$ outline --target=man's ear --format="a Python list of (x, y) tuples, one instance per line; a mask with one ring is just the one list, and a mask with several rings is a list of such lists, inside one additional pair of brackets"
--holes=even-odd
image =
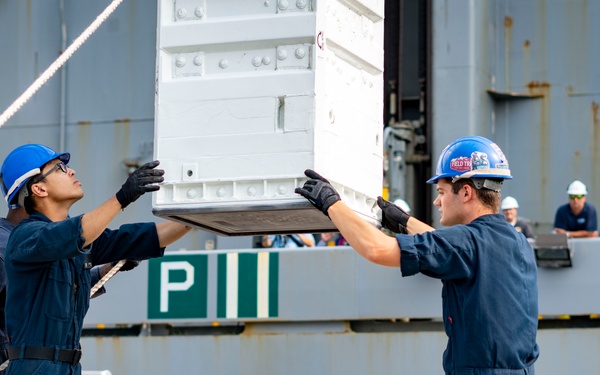
[(475, 188), (467, 184), (465, 184), (459, 193), (464, 202), (468, 201), (476, 196)]
[(36, 184), (32, 184), (30, 190), (32, 195), (43, 197), (47, 196), (48, 194), (47, 190), (43, 184), (39, 183), (34, 183)]

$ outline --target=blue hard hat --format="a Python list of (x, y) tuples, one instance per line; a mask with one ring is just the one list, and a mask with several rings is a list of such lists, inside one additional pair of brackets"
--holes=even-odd
[(432, 184), (437, 183), (439, 179), (446, 178), (450, 178), (454, 181), (465, 178), (476, 179), (512, 179), (507, 158), (499, 147), (494, 143), (488, 139), (480, 136), (468, 136), (457, 139), (447, 146), (442, 152), (438, 160), (435, 175), (426, 182)]
[(50, 161), (55, 159), (59, 159), (66, 164), (70, 161), (70, 153), (58, 153), (46, 146), (39, 144), (26, 144), (15, 149), (6, 157), (0, 170), (1, 190), (9, 206), (19, 203), (23, 205), (23, 199), (15, 199), (19, 194), (30, 178), (40, 173), (43, 166)]

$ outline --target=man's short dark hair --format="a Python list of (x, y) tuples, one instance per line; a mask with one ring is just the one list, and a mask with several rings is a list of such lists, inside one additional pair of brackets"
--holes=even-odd
[(500, 205), (501, 199), (501, 193), (485, 188), (477, 189), (475, 185), (471, 179), (460, 179), (453, 183), (451, 179), (445, 179), (452, 184), (452, 190), (453, 194), (457, 194), (461, 190), (463, 186), (468, 185), (474, 189), (478, 197), (484, 206), (488, 207), (494, 211), (492, 212), (499, 212)]
[(31, 195), (31, 187), (33, 184), (33, 178), (31, 178), (22, 188), (22, 189), (26, 189), (29, 193), (24, 199), (24, 207), (26, 212), (30, 215), (34, 213), (35, 211), (35, 205)]

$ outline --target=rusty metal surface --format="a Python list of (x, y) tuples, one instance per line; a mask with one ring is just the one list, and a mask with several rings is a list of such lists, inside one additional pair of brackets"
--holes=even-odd
[[(60, 97), (64, 95), (66, 107), (65, 150), (72, 153), (70, 165), (75, 169), (87, 196), (74, 206), (71, 215), (81, 214), (95, 208), (115, 193), (127, 176), (126, 162), (139, 164), (153, 159), (154, 88), (157, 6), (155, 2), (134, 0), (124, 2), (106, 22), (87, 41), (66, 64), (66, 90), (61, 94), (59, 71), (0, 131), (0, 161), (15, 147), (25, 143), (43, 143), (57, 150), (60, 146)], [(61, 17), (58, 0), (37, 2), (36, 1), (0, 1), (0, 48), (6, 53), (0, 60), (0, 108), (5, 109), (51, 64), (61, 51)], [(107, 5), (93, 1), (66, 1), (64, 15), (68, 43), (72, 42)], [(151, 213), (151, 198), (148, 194), (129, 207), (112, 222), (112, 228), (124, 223), (135, 221), (163, 221)], [(168, 249), (205, 249), (207, 242), (218, 243), (218, 239), (214, 234), (198, 230), (171, 245)], [(0, 203), (0, 217), (6, 216), (6, 206)]]
[[(120, 324), (155, 323), (167, 323), (178, 325), (265, 321), (279, 322), (283, 321), (300, 322), (326, 320), (356, 320), (416, 318), (423, 319), (441, 319), (441, 281), (420, 275), (403, 278), (399, 269), (379, 266), (368, 262), (349, 247), (316, 247), (305, 250), (293, 249), (280, 249), (268, 251), (257, 249), (177, 252), (150, 262), (171, 263), (187, 262), (195, 267), (195, 278), (189, 280), (201, 293), (184, 294), (185, 290), (178, 291), (175, 279), (154, 280), (158, 275), (149, 273), (148, 262), (143, 262), (135, 271), (117, 275), (108, 285), (111, 292), (99, 299), (94, 299), (84, 323), (87, 329), (101, 324), (108, 327)], [(587, 315), (600, 314), (600, 300), (596, 298), (600, 282), (595, 276), (596, 265), (600, 263), (600, 239), (573, 239), (573, 267), (560, 269), (542, 268), (538, 269), (539, 297), (539, 314), (548, 317), (563, 315)], [(261, 317), (255, 315), (225, 317), (218, 314), (219, 289), (225, 286), (225, 278), (231, 279), (219, 265), (219, 257), (235, 256), (236, 261), (242, 257), (277, 253), (277, 279), (270, 290), (276, 290), (276, 295), (270, 297), (277, 304), (276, 315)], [(206, 314), (202, 316), (191, 313), (184, 318), (178, 318), (177, 305), (173, 305), (167, 314), (153, 314), (149, 306), (156, 303), (159, 294), (168, 298), (178, 298), (177, 293), (184, 299), (203, 298), (202, 304), (206, 306)], [(251, 291), (244, 295), (243, 283), (239, 283), (237, 306), (257, 298)], [(196, 266), (196, 260), (203, 257), (206, 262), (206, 272)], [(238, 279), (249, 281), (241, 276), (245, 271), (240, 262)], [(183, 276), (173, 273), (172, 278), (178, 277), (180, 283)], [(111, 306), (123, 306), (113, 310)], [(256, 267), (254, 262), (248, 267)], [(188, 304), (186, 309), (194, 309)]]
[(83, 369), (109, 368), (113, 374), (187, 374), (302, 375), (310, 374), (321, 375), (402, 374), (441, 374), (441, 356), (445, 346), (445, 336), (443, 332), (396, 334), (391, 333), (357, 334), (350, 332), (332, 334), (312, 331), (308, 332), (282, 332), (278, 334), (226, 336), (119, 338), (83, 338), (82, 347), (85, 354), (82, 358)]
[[(537, 222), (539, 231), (548, 230), (556, 207), (566, 202), (566, 185), (577, 177), (587, 183), (590, 202), (600, 205), (600, 69), (596, 36), (600, 35), (599, 2), (544, 0), (525, 2), (496, 0), (469, 2), (432, 0), (433, 60), (431, 75), (433, 83), (433, 156), (452, 140), (466, 134), (480, 134), (494, 139), (508, 156), (515, 179), (505, 185), (504, 194), (514, 195), (521, 204), (520, 214)], [(441, 373), (441, 354), (447, 342), (443, 332), (357, 333), (347, 329), (346, 319), (393, 319), (413, 317), (440, 319), (441, 301), (439, 282), (422, 277), (402, 279), (398, 270), (370, 265), (349, 248), (288, 252), (280, 260), (280, 311), (277, 319), (233, 319), (251, 324), (245, 334), (224, 336), (84, 338), (84, 369), (110, 368), (114, 373), (197, 373), (199, 368), (206, 373), (285, 374)], [(119, 187), (127, 173), (124, 162), (150, 160), (153, 150), (156, 2), (133, 0), (124, 2), (110, 21), (95, 34), (67, 65), (67, 109), (66, 148), (74, 154), (71, 162), (86, 190), (86, 197), (74, 207), (72, 215), (83, 213), (103, 202)], [(56, 1), (6, 0), (0, 3), (0, 107), (7, 107), (60, 52), (60, 27)], [(569, 269), (539, 269), (540, 313), (547, 316), (600, 314), (596, 265), (600, 263), (599, 240), (575, 242), (574, 267)], [(0, 131), (0, 159), (21, 143), (41, 142), (58, 149), (60, 86), (55, 77)], [(600, 365), (596, 356), (584, 354), (598, 352), (599, 330), (589, 329), (540, 330), (539, 339), (542, 355), (536, 369), (543, 374), (596, 373)], [(86, 326), (147, 323), (148, 264), (144, 263), (135, 271), (118, 275), (108, 284), (108, 294), (92, 302)], [(104, 5), (95, 1), (67, 1), (66, 16), (70, 41), (92, 20)], [(114, 224), (133, 221), (153, 221), (150, 197), (145, 196), (121, 214)], [(170, 247), (203, 250), (207, 241), (219, 241), (215, 235), (198, 231)], [(212, 324), (218, 320), (214, 314), (204, 319), (168, 320), (176, 324)], [(209, 275), (209, 309), (216, 310), (216, 277)], [(209, 261), (209, 270), (216, 270), (216, 251)], [(286, 319), (288, 328), (269, 324)], [(6, 214), (6, 205), (0, 205), (0, 216)]]
[[(442, 374), (441, 357), (447, 341), (444, 332), (403, 332), (356, 333), (351, 331), (334, 333), (320, 332), (306, 326), (306, 331), (299, 330), (258, 335), (223, 336), (82, 338), (83, 353), (82, 362), (83, 369), (109, 369), (114, 374), (187, 374), (302, 375), (308, 374), (327, 375), (404, 374)], [(536, 373), (547, 375), (580, 374), (595, 374), (600, 366), (600, 357), (590, 354), (599, 352), (600, 328), (582, 330), (564, 329), (542, 330), (537, 334), (541, 355), (535, 365)]]
[(516, 197), (520, 203), (519, 214), (532, 220), (540, 232), (550, 231), (557, 206), (567, 203), (566, 186), (575, 179), (583, 180), (590, 192), (587, 201), (597, 206), (600, 202), (600, 170), (597, 108), (600, 101), (600, 74), (597, 67), (600, 62), (600, 53), (595, 36), (600, 34), (600, 25), (594, 21), (600, 14), (600, 3), (582, 0), (566, 1), (498, 1), (468, 3), (434, 1), (434, 52), (434, 156), (452, 140), (466, 134), (477, 134), (493, 138), (507, 155), (514, 179), (504, 185), (503, 194)]

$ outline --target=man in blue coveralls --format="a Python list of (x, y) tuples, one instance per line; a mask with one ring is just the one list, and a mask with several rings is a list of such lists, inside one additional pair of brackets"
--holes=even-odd
[(6, 190), (6, 199), (9, 204), (18, 204), (26, 209), (29, 218), (22, 220), (10, 235), (5, 256), (5, 266), (7, 278), (6, 311), (6, 327), (9, 338), (9, 359), (8, 374), (81, 374), (81, 353), (80, 340), (83, 320), (89, 306), (91, 283), (90, 269), (94, 265), (109, 263), (125, 259), (140, 260), (162, 256), (167, 245), (182, 237), (191, 229), (174, 222), (125, 224), (115, 231), (106, 228), (119, 212), (147, 192), (156, 191), (163, 180), (164, 170), (157, 169), (158, 161), (147, 163), (133, 172), (114, 196), (92, 211), (72, 218), (68, 215), (72, 205), (84, 196), (81, 184), (76, 178), (74, 170), (67, 166), (70, 159), (70, 153), (59, 153), (41, 144), (27, 144), (14, 149), (5, 159), (0, 172)]
[(537, 270), (533, 251), (526, 239), (511, 226), (499, 212), (501, 195), (500, 191), (503, 180), (512, 178), (506, 157), (497, 145), (484, 137), (471, 136), (458, 139), (446, 147), (439, 158), (435, 175), (426, 182), (437, 185), (438, 196), (433, 203), (440, 210), (440, 223), (448, 228), (436, 229), (412, 217), (400, 208), (379, 197), (378, 204), (382, 211), (382, 226), (398, 234), (394, 237), (389, 237), (363, 220), (341, 201), (339, 195), (327, 180), (310, 169), (305, 172), (309, 180), (296, 191), (329, 217), (354, 249), (369, 261), (386, 266), (400, 267), (403, 277), (419, 273), (442, 280), (443, 316), (448, 342), (443, 358), (444, 372), (450, 375), (501, 375), (534, 374), (534, 363), (540, 354), (536, 340), (538, 311), (537, 296)]
[[(6, 287), (6, 275), (4, 265), (4, 261), (6, 248), (10, 234), (15, 227), (23, 220), (29, 216), (23, 207), (18, 206), (18, 204), (11, 204), (6, 218), (0, 218), (0, 375), (5, 375), (4, 370), (8, 364), (8, 338), (6, 334), (5, 315)], [(97, 266), (91, 268), (91, 286), (95, 285), (113, 268), (114, 264), (106, 264)], [(140, 261), (128, 260), (118, 271), (128, 271), (138, 266)], [(106, 293), (106, 289), (103, 285), (91, 297), (92, 299)], [(0, 178), (0, 189), (5, 196), (7, 190)]]

